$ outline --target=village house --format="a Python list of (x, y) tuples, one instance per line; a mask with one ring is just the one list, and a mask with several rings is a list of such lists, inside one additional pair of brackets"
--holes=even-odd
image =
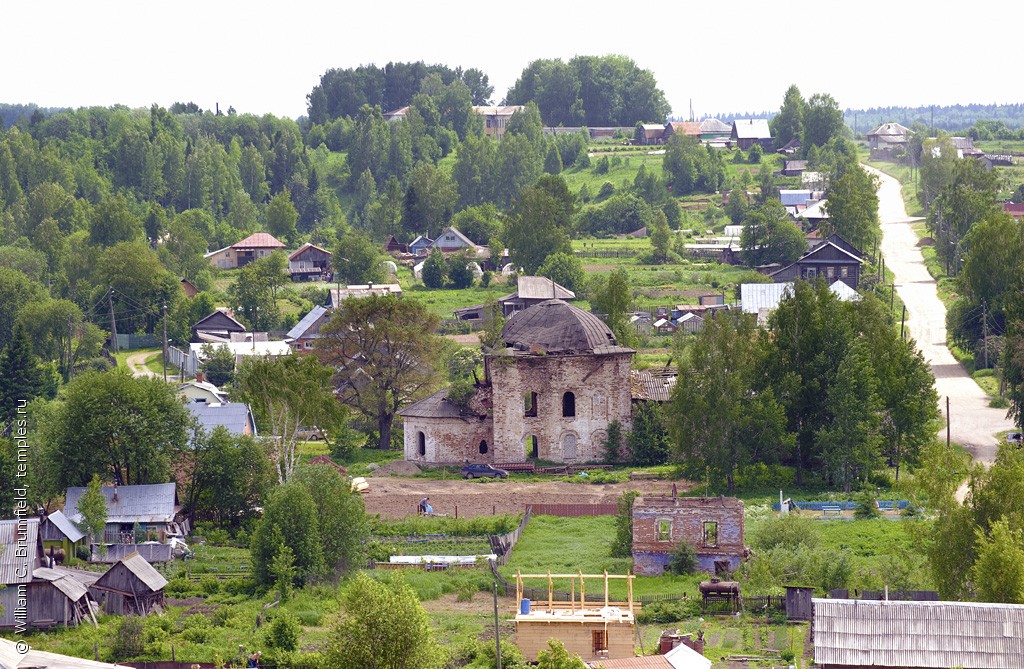
[(204, 257), (209, 261), (212, 266), (221, 269), (234, 269), (242, 267), (257, 259), (268, 256), (275, 250), (281, 250), (285, 248), (284, 244), (268, 233), (255, 233), (232, 245), (218, 250), (207, 253)]
[(416, 256), (426, 255), (429, 251), (435, 241), (423, 235), (418, 235), (408, 246), (408, 252)]
[(525, 106), (519, 105), (504, 105), (500, 106), (474, 106), (473, 111), (484, 117), (485, 124), (484, 129), (485, 135), (499, 140), (503, 137), (508, 123), (514, 114), (525, 109)]
[(806, 253), (795, 262), (768, 275), (776, 282), (782, 283), (799, 279), (810, 280), (821, 277), (831, 285), (838, 279), (854, 290), (859, 287), (860, 269), (865, 260), (863, 253), (837, 235), (833, 235)]
[(915, 669), (943, 669), (949, 667), (969, 667), (973, 669), (1024, 669), (1024, 605), (970, 602), (827, 599), (814, 598), (812, 630), (814, 665), (823, 669), (859, 669), (869, 667)]
[(178, 395), (187, 403), (193, 402), (222, 403), (228, 401), (227, 394), (219, 389), (217, 386), (202, 379), (203, 373), (199, 371), (199, 376), (194, 380), (185, 382), (178, 385)]
[(180, 278), (180, 285), (184, 294), (187, 299), (192, 299), (201, 292), (188, 278)]
[(448, 397), (448, 390), (442, 390), (399, 411), (404, 421), (405, 458), (413, 462), (459, 464), (467, 460), (496, 463), (520, 463), (535, 458), (559, 462), (583, 462), (599, 460), (609, 422), (617, 419), (626, 431), (631, 425), (630, 369), (633, 350), (619, 345), (610, 329), (598, 317), (558, 299), (549, 299), (515, 314), (503, 327), (499, 346), (485, 353), (485, 378), (471, 398), (458, 403)]
[[(741, 308), (744, 313), (756, 314), (758, 326), (766, 326), (771, 312), (778, 308), (783, 299), (793, 295), (793, 282), (774, 283), (741, 284)], [(861, 295), (855, 290), (841, 280), (837, 279), (829, 287), (831, 291), (840, 301), (849, 302), (861, 301)]]
[(666, 141), (666, 124), (640, 124), (635, 131), (635, 143), (642, 145), (653, 145), (664, 144)]
[(312, 349), (316, 340), (320, 338), (320, 328), (330, 320), (332, 311), (325, 307), (319, 305), (314, 307), (287, 333), (285, 339), (295, 351), (307, 351)]
[(248, 404), (237, 402), (190, 402), (185, 404), (185, 407), (193, 418), (205, 432), (210, 433), (218, 427), (224, 427), (232, 436), (257, 436), (254, 418), (251, 410)]
[(75, 626), (90, 616), (88, 592), (86, 588), (66, 571), (54, 569), (51, 561), (44, 553), (40, 518), (29, 518), (0, 521), (0, 586), (0, 611), (0, 629), (11, 629), (23, 624), (30, 629), (48, 629), (57, 625)]
[(288, 267), (289, 275), (292, 281), (330, 281), (332, 276), (331, 267), (331, 252), (311, 243), (306, 243), (288, 256)]
[(217, 309), (191, 326), (194, 341), (217, 343), (229, 341), (232, 333), (245, 333), (247, 329), (244, 324), (237, 320), (231, 310), (223, 307)]
[(381, 296), (392, 295), (399, 296), (403, 293), (401, 287), (398, 283), (390, 284), (363, 284), (347, 285), (343, 287), (331, 288), (328, 295), (327, 309), (335, 309), (347, 299), (354, 298), (363, 298), (373, 295)]
[(633, 509), (633, 570), (637, 575), (657, 576), (667, 571), (672, 552), (680, 542), (687, 541), (697, 552), (698, 568), (713, 574), (733, 572), (739, 567), (747, 552), (744, 540), (744, 504), (740, 499), (723, 497), (706, 498), (642, 496), (635, 499)]
[(773, 141), (767, 119), (738, 119), (733, 122), (730, 138), (739, 148), (745, 151), (750, 149), (755, 144), (759, 144), (763, 150), (771, 150)]
[[(97, 541), (101, 540), (105, 543), (140, 543), (151, 539), (163, 542), (169, 536), (182, 536), (188, 534), (190, 528), (187, 519), (178, 518), (181, 509), (176, 493), (176, 483), (168, 483), (119, 486), (103, 486), (101, 491), (106, 499), (107, 521), (103, 537), (95, 537)], [(87, 488), (83, 487), (69, 487), (66, 492), (64, 514), (74, 522), (81, 522), (81, 515), (78, 511), (78, 503)], [(136, 535), (137, 529), (141, 536)]]

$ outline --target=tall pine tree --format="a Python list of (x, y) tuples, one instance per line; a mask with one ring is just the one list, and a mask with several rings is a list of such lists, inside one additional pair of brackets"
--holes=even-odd
[(0, 353), (0, 422), (5, 424), (15, 418), (19, 401), (28, 402), (41, 394), (43, 384), (37, 358), (33, 353), (31, 341), (21, 322), (15, 324), (11, 339)]

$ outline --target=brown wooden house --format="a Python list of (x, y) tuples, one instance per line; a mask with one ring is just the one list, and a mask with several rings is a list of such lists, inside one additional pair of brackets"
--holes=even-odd
[(191, 326), (192, 328), (194, 341), (203, 341), (218, 342), (230, 340), (231, 333), (243, 333), (247, 331), (246, 327), (234, 317), (233, 313), (228, 308), (219, 308)]
[(680, 542), (686, 541), (696, 549), (699, 568), (712, 574), (733, 571), (738, 568), (746, 553), (744, 538), (744, 504), (740, 499), (723, 497), (706, 498), (644, 496), (636, 499), (633, 508), (633, 540), (632, 551), (634, 572), (639, 575), (660, 575), (667, 569), (672, 552)]
[(92, 587), (93, 591), (98, 594), (105, 612), (115, 614), (131, 614), (146, 615), (157, 605), (163, 605), (164, 589), (168, 581), (137, 553), (133, 552), (112, 566)]
[(329, 281), (331, 277), (331, 252), (311, 243), (306, 243), (288, 256), (288, 268), (291, 281), (315, 281), (324, 280)]
[(862, 253), (840, 237), (833, 235), (809, 251), (793, 263), (768, 275), (776, 282), (786, 282), (801, 279), (806, 280), (823, 279), (830, 285), (838, 279), (854, 290), (858, 289), (860, 268), (864, 261)]

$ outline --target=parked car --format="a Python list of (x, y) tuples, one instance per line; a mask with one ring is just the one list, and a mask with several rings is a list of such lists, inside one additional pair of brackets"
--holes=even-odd
[(503, 479), (508, 477), (508, 472), (502, 469), (496, 468), (489, 464), (468, 464), (463, 466), (461, 470), (461, 474), (464, 479), (482, 478), (486, 477)]
[(1010, 444), (1020, 446), (1022, 442), (1022, 434), (1019, 432), (1009, 432), (1005, 438), (1007, 443)]
[(323, 435), (321, 431), (318, 427), (314, 426), (309, 428), (301, 427), (296, 431), (296, 438), (301, 441), (314, 441), (323, 439)]

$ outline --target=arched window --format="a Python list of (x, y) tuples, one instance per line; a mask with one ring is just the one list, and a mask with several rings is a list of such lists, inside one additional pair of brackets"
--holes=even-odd
[(479, 444), (479, 453), (482, 454), (486, 454), (488, 451), (488, 445), (486, 440), (481, 440)]
[(417, 434), (417, 451), (419, 456), (425, 456), (425, 435), (421, 430)]
[(576, 410), (575, 395), (571, 392), (567, 392), (563, 394), (562, 403), (562, 407), (563, 417), (575, 417)]

